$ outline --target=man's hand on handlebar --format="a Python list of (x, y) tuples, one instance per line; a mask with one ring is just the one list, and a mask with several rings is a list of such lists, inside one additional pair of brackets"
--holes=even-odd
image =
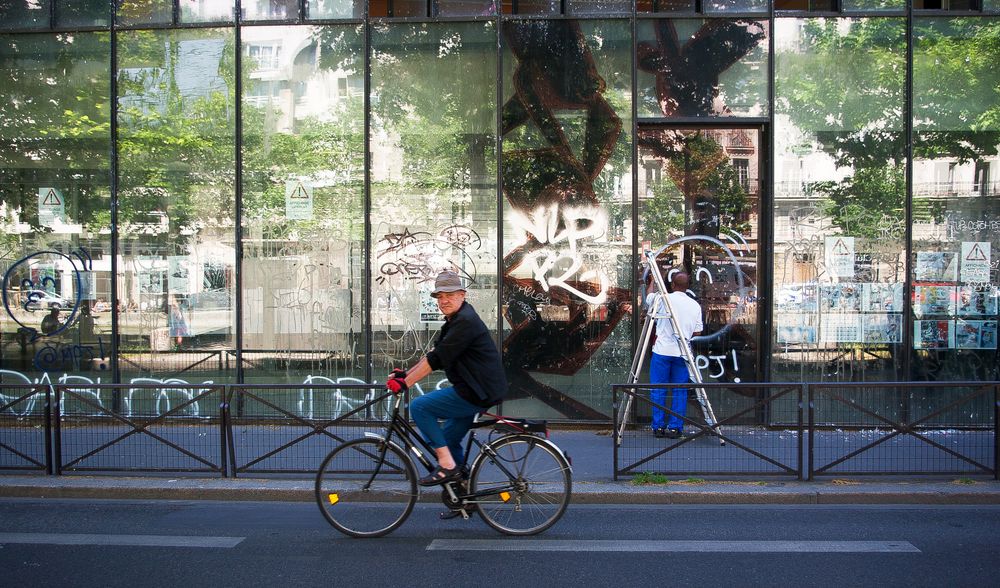
[(396, 394), (407, 391), (408, 387), (406, 383), (405, 378), (399, 377), (391, 377), (386, 384), (387, 389)]

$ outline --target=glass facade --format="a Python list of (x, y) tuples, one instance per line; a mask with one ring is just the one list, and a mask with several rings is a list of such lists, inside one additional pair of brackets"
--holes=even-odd
[[(686, 270), (705, 313), (705, 331), (693, 345), (705, 381), (952, 381), (1000, 379), (997, 339), (1000, 212), (1000, 23), (996, 3), (876, 0), (839, 3), (790, 0), (501, 2), (462, 0), (266, 0), (123, 0), (113, 4), (87, 0), (14, 0), (0, 6), (0, 265), (3, 275), (0, 321), (0, 381), (11, 383), (302, 383), (285, 402), (308, 414), (314, 401), (307, 384), (380, 382), (391, 368), (410, 365), (428, 349), (442, 323), (429, 292), (437, 272), (452, 268), (469, 282), (469, 300), (496, 336), (511, 387), (504, 411), (528, 416), (604, 422), (612, 412), (609, 385), (626, 381), (642, 318), (643, 251), (657, 251), (661, 268)], [(445, 384), (440, 371), (419, 384), (416, 394)]]

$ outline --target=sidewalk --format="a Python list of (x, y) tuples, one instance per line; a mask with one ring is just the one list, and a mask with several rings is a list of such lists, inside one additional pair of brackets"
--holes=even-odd
[[(668, 482), (638, 485), (630, 479), (613, 480), (611, 439), (607, 431), (558, 430), (553, 432), (552, 439), (573, 458), (573, 504), (1000, 504), (1000, 483), (985, 476), (913, 476), (873, 479), (862, 476), (833, 476), (810, 482), (798, 481), (786, 476), (730, 476), (726, 479), (666, 475)], [(245, 474), (235, 479), (191, 474), (129, 474), (85, 475), (74, 473), (60, 475), (0, 473), (0, 497), (116, 499), (314, 501), (313, 480), (308, 474), (273, 476)], [(420, 501), (438, 502), (441, 494), (436, 488), (422, 489)]]

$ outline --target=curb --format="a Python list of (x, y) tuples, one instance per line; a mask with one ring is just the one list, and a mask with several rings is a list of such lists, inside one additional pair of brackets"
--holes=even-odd
[[(780, 504), (784, 505), (807, 504), (819, 505), (860, 504), (990, 505), (1000, 505), (1000, 482), (978, 482), (970, 487), (946, 483), (862, 483), (850, 486), (808, 482), (767, 485), (724, 484), (635, 486), (627, 482), (608, 483), (582, 481), (575, 483), (572, 492), (572, 504), (590, 504), (653, 505), (658, 504), (697, 505)], [(310, 502), (314, 500), (313, 482), (309, 480), (172, 478), (74, 477), (41, 478), (0, 476), (0, 497), (9, 498), (128, 500), (198, 500)], [(437, 503), (441, 500), (439, 490), (421, 490), (419, 503)]]

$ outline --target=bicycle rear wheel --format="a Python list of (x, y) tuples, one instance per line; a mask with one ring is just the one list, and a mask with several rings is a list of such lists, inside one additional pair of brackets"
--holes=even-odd
[(487, 524), (501, 533), (512, 535), (533, 535), (548, 529), (563, 515), (571, 497), (571, 469), (562, 453), (552, 443), (532, 435), (516, 434), (502, 437), (487, 444), (477, 458), (470, 475), (470, 489), (472, 493), (490, 492), (485, 496), (475, 499), (479, 513)]
[[(377, 537), (387, 534), (403, 523), (412, 510), (417, 498), (416, 474), (412, 461), (398, 446), (373, 439), (358, 439), (341, 444), (330, 453), (322, 463), (316, 477), (315, 494), (320, 509), (327, 521), (338, 530), (352, 537)], [(380, 460), (385, 448), (384, 462)]]

